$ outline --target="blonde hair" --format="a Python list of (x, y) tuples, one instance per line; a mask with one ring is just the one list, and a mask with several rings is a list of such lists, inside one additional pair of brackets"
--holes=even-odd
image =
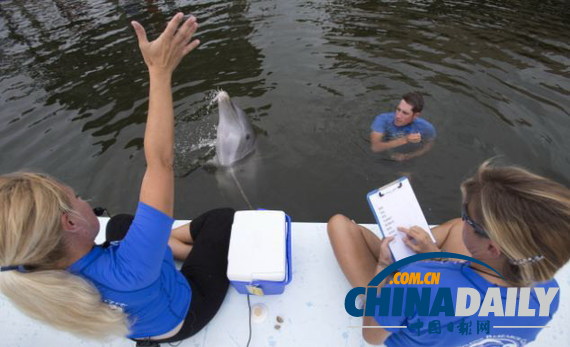
[(0, 290), (20, 309), (28, 315), (55, 327), (81, 336), (99, 339), (112, 335), (125, 336), (128, 332), (128, 323), (125, 314), (103, 303), (99, 292), (91, 283), (58, 267), (66, 257), (61, 217), (64, 213), (75, 214), (61, 183), (45, 175), (30, 173), (16, 173), (0, 176), (0, 266), (24, 265), (31, 270), (24, 273), (17, 271), (0, 272)]
[(511, 284), (521, 287), (552, 279), (557, 271), (570, 259), (570, 191), (567, 187), (518, 167), (493, 167), (489, 161), (485, 161), (479, 168), (475, 175), (464, 182), (461, 187), (465, 202), (473, 207), (475, 220), (482, 225), (488, 233), (489, 238), (497, 243), (508, 260), (503, 274)]

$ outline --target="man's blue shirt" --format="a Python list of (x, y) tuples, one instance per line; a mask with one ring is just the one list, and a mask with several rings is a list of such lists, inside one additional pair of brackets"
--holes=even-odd
[(420, 117), (416, 118), (413, 122), (404, 126), (396, 126), (394, 123), (395, 112), (388, 113), (384, 113), (376, 116), (371, 126), (372, 131), (384, 134), (383, 141), (389, 141), (413, 133), (420, 133), (422, 138), (422, 142), (429, 140), (433, 140), (436, 136), (436, 131), (432, 124)]
[[(535, 292), (531, 290), (530, 301), (528, 307), (535, 310), (536, 316), (527, 317), (509, 316), (495, 316), (493, 312), (486, 316), (471, 316), (463, 317), (447, 316), (442, 312), (437, 316), (418, 316), (417, 311), (411, 315), (406, 315), (404, 309), (400, 315), (379, 315), (374, 317), (380, 326), (407, 326), (407, 328), (386, 328), (391, 334), (385, 342), (387, 347), (440, 346), (522, 346), (534, 340), (541, 329), (537, 328), (494, 328), (494, 326), (546, 326), (558, 308), (560, 295), (558, 291), (551, 304), (549, 316), (539, 316), (539, 305)], [(503, 309), (506, 305), (506, 298), (507, 288), (498, 286), (487, 281), (471, 268), (469, 263), (425, 261), (412, 264), (401, 269), (402, 272), (420, 272), (422, 279), (426, 272), (440, 272), (439, 285), (423, 285), (413, 284), (403, 285), (387, 284), (385, 288), (417, 288), (421, 294), (423, 288), (431, 288), (430, 299), (430, 306), (433, 304), (438, 288), (451, 288), (454, 311), (457, 298), (457, 288), (473, 288), (480, 292), (482, 302), (488, 288), (500, 288)], [(538, 283), (534, 287), (551, 288), (558, 288), (558, 283), (554, 280)], [(517, 308), (519, 300), (517, 296)]]
[(96, 246), (87, 254), (70, 266), (69, 271), (92, 282), (101, 294), (103, 301), (112, 306), (123, 310), (128, 316), (131, 326), (130, 338), (137, 338), (161, 335), (173, 329), (184, 320), (189, 308), (191, 297), (191, 289), (185, 277), (176, 269), (171, 250), (167, 245), (173, 221), (171, 217), (139, 201), (134, 219), (124, 239), (106, 248)]

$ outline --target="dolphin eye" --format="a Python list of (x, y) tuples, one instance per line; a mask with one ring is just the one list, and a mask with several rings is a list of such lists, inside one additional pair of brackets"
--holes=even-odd
[(251, 136), (249, 135), (251, 134), (246, 134), (246, 140), (249, 140)]

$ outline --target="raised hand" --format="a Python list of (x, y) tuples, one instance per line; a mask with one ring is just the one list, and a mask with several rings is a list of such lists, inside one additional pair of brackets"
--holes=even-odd
[(182, 58), (199, 45), (199, 40), (191, 40), (198, 27), (197, 19), (193, 15), (183, 22), (184, 15), (178, 12), (170, 21), (166, 28), (158, 38), (153, 41), (149, 42), (144, 27), (139, 23), (135, 21), (131, 22), (137, 36), (139, 46), (145, 62), (150, 72), (165, 73), (172, 74), (180, 62)]

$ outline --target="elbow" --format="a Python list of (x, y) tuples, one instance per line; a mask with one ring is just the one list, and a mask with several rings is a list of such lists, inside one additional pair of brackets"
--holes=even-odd
[(162, 171), (173, 171), (174, 169), (174, 159), (172, 155), (162, 155), (164, 156), (149, 157), (147, 160), (147, 166), (150, 168), (156, 168), (161, 170)]
[(156, 146), (149, 142), (145, 138), (144, 148), (145, 158), (148, 166), (159, 167), (167, 169), (174, 167), (174, 148), (170, 146)]
[(172, 171), (174, 170), (174, 160), (173, 156), (170, 156), (166, 158), (161, 158), (160, 162), (159, 160), (159, 166), (160, 164), (163, 168), (164, 169)]

